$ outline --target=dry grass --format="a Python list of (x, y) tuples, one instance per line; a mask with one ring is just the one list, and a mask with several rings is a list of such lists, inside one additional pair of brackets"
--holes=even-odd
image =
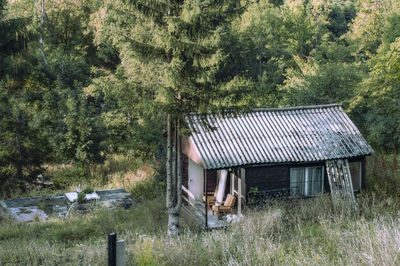
[[(103, 165), (93, 165), (88, 169), (84, 169), (72, 164), (61, 164), (45, 165), (46, 172), (45, 175), (53, 181), (53, 185), (45, 188), (39, 187), (34, 187), (24, 192), (19, 190), (9, 194), (6, 198), (28, 197), (35, 196), (41, 196), (59, 194), (65, 193), (67, 191), (74, 191), (77, 189), (83, 189), (87, 187), (91, 187), (97, 190), (106, 189), (123, 188), (129, 191), (138, 184), (142, 183), (146, 180), (154, 180), (155, 172), (154, 167), (149, 163), (143, 162), (139, 159), (121, 155), (114, 154), (109, 156)], [(5, 197), (0, 194), (0, 200)]]
[(144, 164), (143, 166), (139, 167), (140, 168), (134, 171), (129, 171), (124, 173), (122, 172), (118, 172), (110, 174), (108, 178), (109, 182), (108, 183), (104, 188), (117, 188), (115, 187), (128, 189), (130, 188), (137, 184), (138, 182), (142, 182), (147, 179), (155, 177), (154, 176), (154, 169), (148, 164)]
[(106, 232), (115, 231), (126, 240), (128, 265), (398, 265), (400, 261), (400, 200), (396, 198), (380, 199), (373, 193), (358, 196), (359, 210), (353, 215), (348, 215), (346, 210), (333, 212), (328, 195), (308, 200), (290, 201), (271, 201), (262, 208), (255, 210), (247, 210), (246, 217), (226, 230), (217, 230), (209, 232), (195, 232), (185, 227), (181, 228), (181, 235), (176, 239), (171, 239), (165, 236), (166, 216), (163, 199), (158, 199), (146, 201), (139, 207), (131, 210), (101, 210), (83, 217), (73, 216), (66, 220), (55, 219), (48, 223), (29, 225), (16, 225), (3, 223), (0, 227), (0, 265), (14, 261), (8, 265), (95, 265), (104, 264), (106, 260)]
[[(134, 246), (136, 260), (148, 265), (160, 263), (167, 265), (284, 265), (394, 265), (399, 263), (400, 255), (400, 220), (397, 216), (393, 217), (384, 211), (379, 211), (380, 204), (374, 205), (368, 198), (359, 200), (359, 204), (371, 207), (376, 217), (367, 218), (363, 213), (359, 212), (352, 216), (342, 213), (332, 213), (328, 204), (329, 197), (299, 202), (276, 202), (264, 209), (248, 212), (243, 220), (225, 231), (215, 231), (197, 234), (188, 231), (175, 240), (171, 240), (165, 237), (147, 237), (141, 240), (140, 245)], [(369, 202), (361, 203), (364, 199)]]
[[(151, 183), (154, 173), (151, 167), (145, 164), (135, 164), (126, 158), (114, 157), (106, 163), (113, 171), (101, 167), (92, 171), (107, 177), (108, 183), (104, 187), (131, 187), (130, 192), (143, 193), (141, 205), (130, 210), (99, 210), (83, 217), (73, 215), (65, 220), (54, 217), (50, 222), (27, 225), (19, 225), (0, 221), (0, 265), (104, 265), (106, 261), (106, 233), (113, 231), (126, 240), (128, 265), (400, 265), (400, 198), (398, 193), (390, 194), (400, 188), (395, 186), (399, 182), (394, 158), (372, 158), (368, 169), (370, 176), (376, 178), (369, 180), (372, 190), (357, 196), (358, 207), (357, 212), (351, 215), (346, 207), (333, 209), (328, 195), (307, 200), (270, 201), (258, 209), (246, 210), (244, 219), (225, 230), (217, 230), (209, 232), (198, 232), (183, 226), (179, 238), (169, 239), (165, 234), (167, 221), (165, 204), (158, 187)], [(391, 181), (389, 185), (381, 180)], [(379, 177), (380, 171), (385, 176)]]

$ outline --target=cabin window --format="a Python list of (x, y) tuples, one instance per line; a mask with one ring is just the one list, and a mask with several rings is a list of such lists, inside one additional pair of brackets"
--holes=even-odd
[(323, 192), (323, 169), (322, 165), (317, 167), (298, 167), (290, 169), (290, 196), (313, 196), (319, 194)]
[(353, 188), (354, 191), (360, 191), (361, 187), (361, 162), (359, 161), (355, 162), (349, 162), (349, 165), (351, 176)]

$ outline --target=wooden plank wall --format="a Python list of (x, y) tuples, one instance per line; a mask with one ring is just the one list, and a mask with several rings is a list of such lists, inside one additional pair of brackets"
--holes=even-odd
[(361, 163), (361, 189), (366, 189), (366, 157), (363, 157)]
[(258, 167), (246, 168), (246, 184), (249, 191), (253, 187), (257, 187), (259, 191), (272, 190), (290, 188), (290, 171), (288, 166), (269, 166), (264, 167)]
[(217, 183), (217, 170), (206, 170), (207, 178), (208, 179), (207, 186), (207, 192), (215, 192)]
[(189, 172), (188, 165), (188, 157), (184, 154), (182, 154), (182, 183), (187, 189), (188, 187), (188, 170)]

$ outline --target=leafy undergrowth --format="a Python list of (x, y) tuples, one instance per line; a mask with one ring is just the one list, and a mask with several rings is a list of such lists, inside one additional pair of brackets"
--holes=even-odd
[[(7, 193), (0, 193), (0, 199), (40, 196), (44, 196), (62, 194), (70, 191), (74, 191), (78, 188), (82, 190), (87, 187), (91, 187), (97, 190), (119, 188), (123, 188), (129, 191), (134, 190), (138, 185), (143, 187), (143, 183), (149, 184), (155, 182), (154, 178), (156, 174), (154, 168), (151, 164), (144, 162), (139, 158), (134, 158), (123, 155), (113, 154), (108, 156), (107, 160), (101, 165), (92, 165), (88, 169), (78, 165), (68, 164), (59, 164), (47, 165), (44, 167), (46, 170), (44, 175), (52, 181), (52, 185), (47, 187), (35, 186), (31, 185), (24, 189), (19, 189), (14, 186), (12, 192), (11, 190)], [(159, 190), (156, 195), (160, 195)]]
[(224, 265), (228, 264), (241, 265), (263, 265), (278, 264), (293, 265), (358, 264), (391, 265), (400, 263), (400, 200), (396, 198), (379, 198), (373, 193), (358, 195), (358, 212), (352, 216), (344, 209), (333, 211), (329, 197), (324, 196), (308, 200), (288, 201), (270, 201), (264, 206), (254, 210), (247, 210), (245, 217), (242, 221), (225, 230), (217, 230), (209, 232), (197, 232), (186, 227), (181, 227), (181, 235), (176, 239), (170, 239), (165, 235), (167, 220), (164, 200), (159, 198), (144, 201), (140, 206), (130, 210), (98, 210), (83, 217), (73, 216), (64, 220), (54, 218), (51, 222), (22, 225), (0, 222), (0, 265), (101, 265), (106, 263), (106, 233), (113, 231), (126, 240), (128, 265)]
[(367, 173), (367, 189), (373, 191), (383, 197), (389, 197), (393, 195), (400, 195), (400, 156), (395, 154), (376, 154), (367, 158), (367, 165), (366, 169)]

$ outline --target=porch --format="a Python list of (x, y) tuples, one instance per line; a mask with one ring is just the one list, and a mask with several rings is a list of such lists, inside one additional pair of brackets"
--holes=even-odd
[[(212, 229), (225, 228), (230, 224), (227, 222), (226, 216), (219, 219), (217, 214), (212, 214), (211, 208), (207, 208), (207, 219), (206, 217), (205, 208), (205, 204), (201, 204), (199, 201), (199, 204), (182, 204), (182, 212), (181, 214), (187, 223), (191, 224), (198, 228), (203, 229)], [(207, 221), (207, 226), (205, 225)]]
[[(183, 200), (182, 211), (182, 215), (186, 222), (202, 229), (211, 229), (227, 227), (232, 221), (236, 220), (240, 217), (245, 201), (245, 195), (242, 195), (243, 187), (244, 183), (240, 177), (240, 170), (234, 171), (220, 170), (214, 172), (214, 175), (208, 175), (206, 170), (200, 168), (197, 174), (193, 171), (189, 171), (192, 175), (184, 181), (182, 188)], [(195, 167), (189, 166), (189, 170)]]

